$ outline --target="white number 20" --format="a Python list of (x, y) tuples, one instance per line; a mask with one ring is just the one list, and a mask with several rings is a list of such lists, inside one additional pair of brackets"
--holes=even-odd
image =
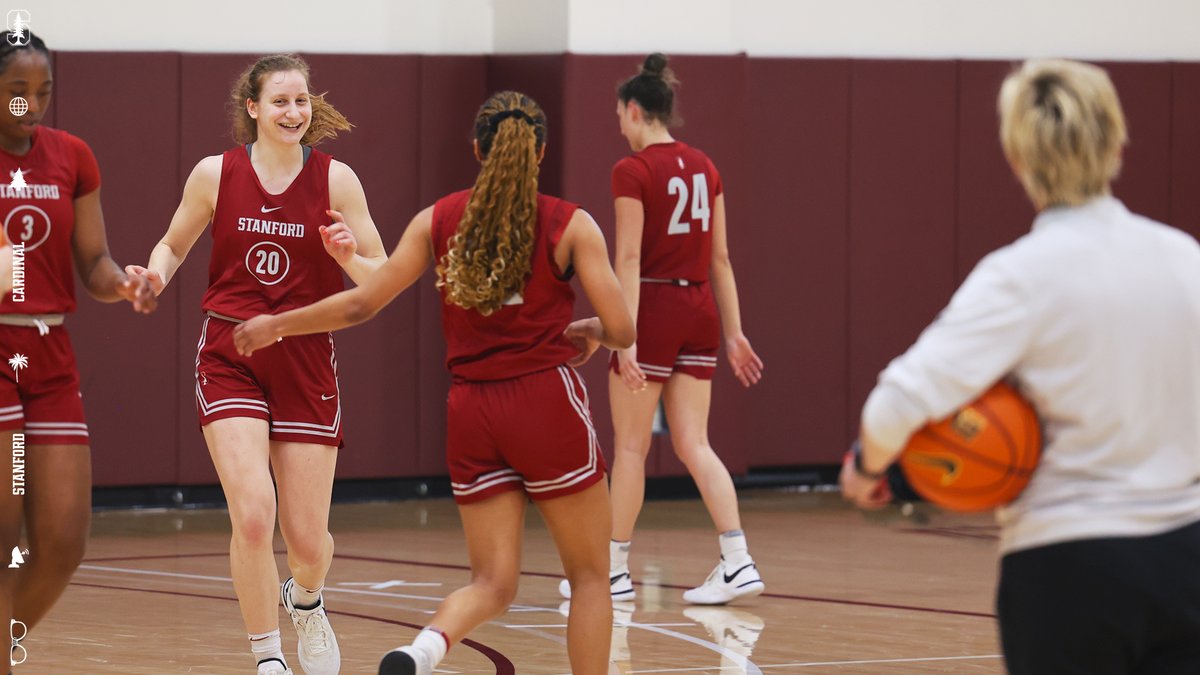
[(262, 274), (274, 275), (279, 273), (280, 265), (280, 256), (278, 251), (265, 251), (260, 249), (255, 252), (258, 258), (258, 263), (255, 272)]
[[(668, 194), (677, 195), (678, 199), (667, 230), (667, 235), (686, 234), (691, 231), (691, 223), (687, 221), (680, 221), (688, 201), (688, 187), (683, 178), (674, 175), (668, 183)], [(701, 221), (701, 231), (705, 232), (709, 230), (711, 214), (709, 206), (707, 182), (705, 174), (699, 173), (693, 175), (693, 184), (691, 206), (691, 221)]]

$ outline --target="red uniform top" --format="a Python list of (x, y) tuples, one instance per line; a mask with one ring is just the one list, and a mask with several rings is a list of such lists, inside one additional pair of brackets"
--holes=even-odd
[(641, 252), (641, 277), (660, 279), (680, 279), (699, 282), (708, 280), (711, 260), (711, 202), (724, 191), (720, 177), (714, 165), (704, 153), (681, 142), (654, 144), (618, 162), (613, 169), (612, 190), (614, 198), (629, 197), (642, 201), (644, 216)]
[(273, 196), (263, 188), (253, 168), (246, 147), (238, 147), (224, 152), (217, 202), (212, 220), (213, 246), (209, 269), (209, 287), (202, 301), (203, 310), (239, 319), (247, 319), (262, 313), (276, 313), (310, 304), (342, 290), (344, 285), (341, 267), (325, 251), (318, 227), (330, 223), (326, 210), (330, 208), (328, 177), (331, 156), (313, 149), (300, 173), (283, 193)]
[[(538, 194), (537, 219), (530, 274), (522, 291), (489, 316), (445, 302), (443, 288), (442, 321), (447, 347), (447, 366), (456, 380), (485, 381), (509, 379), (559, 366), (580, 353), (562, 334), (572, 319), (574, 294), (569, 281), (574, 271), (560, 273), (554, 260), (554, 250), (578, 205), (554, 197)], [(432, 236), (436, 261), (441, 261), (448, 250), (448, 241), (455, 233), (471, 194), (471, 190), (464, 190), (447, 196), (436, 202), (433, 213)]]
[(64, 131), (38, 125), (33, 132), (31, 150), (20, 158), (0, 149), (0, 214), (6, 239), (12, 244), (24, 244), (24, 281), (0, 300), (0, 313), (39, 314), (54, 314), (70, 312), (76, 308), (72, 240), (75, 221), (74, 199), (91, 193), (100, 186), (99, 170), (94, 155), (84, 141)]

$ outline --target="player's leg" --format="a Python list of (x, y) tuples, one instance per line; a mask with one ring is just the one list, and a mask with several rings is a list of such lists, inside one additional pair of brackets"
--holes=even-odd
[(328, 526), (331, 497), (337, 454), (337, 447), (288, 441), (271, 441), (271, 460), (278, 488), (279, 524), (287, 546), (288, 564), (292, 576), (281, 589), (281, 599), (299, 635), (298, 655), (301, 665), (309, 675), (336, 674), (340, 667), (340, 649), (325, 611), (321, 592), (332, 560), (334, 545)]
[(227, 501), (232, 528), (230, 551), (231, 575), (253, 654), (264, 670), (273, 659), (286, 666), (280, 646), (278, 615), (279, 574), (273, 551), (276, 510), (275, 488), (269, 469), (268, 423), (265, 419), (234, 417), (214, 420), (202, 428)]
[(582, 491), (565, 496), (537, 501), (537, 505), (553, 537), (572, 590), (572, 598), (567, 628), (568, 651), (572, 672), (578, 675), (607, 673), (612, 629), (612, 605), (610, 601), (609, 558), (609, 544), (611, 506), (607, 486), (603, 479)]
[(26, 452), (26, 490), (24, 506), (28, 547), (30, 554), (21, 568), (14, 598), (14, 614), (30, 628), (42, 619), (62, 594), (84, 555), (90, 525), (91, 507), (91, 465), (89, 448), (85, 445), (48, 444), (29, 446)]
[(651, 380), (643, 390), (636, 392), (629, 390), (617, 374), (610, 372), (608, 385), (610, 406), (614, 432), (614, 460), (612, 468), (613, 540), (627, 542), (631, 540), (634, 528), (644, 501), (645, 477), (645, 464), (651, 443), (654, 417), (663, 388), (663, 383)]
[(518, 489), (509, 489), (477, 502), (458, 505), (465, 533), (471, 570), (471, 584), (452, 592), (441, 604), (427, 627), (419, 633), (413, 643), (385, 655), (379, 670), (380, 675), (429, 675), (445, 656), (447, 650), (481, 624), (505, 612), (516, 596), (520, 568), (523, 527), (527, 496)]
[(695, 481), (717, 530), (722, 559), (703, 585), (684, 593), (685, 600), (698, 604), (722, 604), (736, 598), (760, 594), (764, 587), (755, 565), (748, 553), (745, 536), (742, 532), (736, 492), (729, 472), (709, 443), (707, 428), (711, 397), (711, 380), (701, 379), (684, 372), (675, 372), (664, 387), (664, 406), (675, 452)]

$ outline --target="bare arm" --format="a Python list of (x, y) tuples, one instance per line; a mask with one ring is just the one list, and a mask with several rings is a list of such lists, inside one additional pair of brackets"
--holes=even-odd
[(323, 240), (330, 255), (337, 261), (356, 284), (360, 285), (388, 259), (380, 236), (370, 214), (364, 190), (358, 177), (348, 165), (335, 160), (331, 162), (329, 180), (331, 209), (343, 218), (343, 223), (336, 222), (322, 230)]
[[(572, 366), (581, 363), (600, 345), (616, 350), (631, 346), (638, 335), (633, 319), (622, 295), (622, 290), (608, 260), (608, 248), (600, 229), (586, 210), (577, 209), (558, 244), (570, 251), (570, 260), (580, 278), (580, 283), (598, 317), (571, 324), (567, 334), (581, 349), (582, 359), (571, 360)], [(576, 339), (581, 336), (586, 337), (586, 343)]]
[[(641, 247), (645, 217), (643, 204), (640, 200), (629, 197), (618, 197), (615, 201), (616, 225), (615, 259), (614, 266), (616, 276), (620, 283), (622, 295), (632, 317), (636, 320), (639, 311), (640, 291)], [(618, 352), (618, 372), (626, 386), (635, 391), (645, 388), (646, 376), (637, 363), (636, 344)]]
[(160, 294), (172, 278), (212, 218), (219, 188), (222, 160), (220, 155), (205, 157), (194, 168), (185, 185), (181, 201), (164, 236), (151, 252), (149, 261), (145, 267), (131, 265), (126, 267), (126, 273), (147, 277), (156, 294)]
[(241, 354), (248, 355), (287, 336), (326, 332), (336, 330), (367, 321), (373, 317), (399, 294), (418, 280), (433, 258), (431, 229), (433, 208), (428, 207), (413, 218), (392, 255), (381, 265), (376, 273), (370, 275), (357, 287), (330, 296), (314, 304), (275, 315), (260, 315), (238, 326), (234, 335), (235, 344)]
[(713, 205), (713, 235), (710, 277), (721, 320), (730, 365), (735, 375), (744, 386), (750, 386), (761, 380), (763, 364), (742, 332), (740, 309), (735, 279), (729, 255), (723, 194), (716, 196)]
[(102, 302), (130, 301), (134, 306), (135, 311), (146, 313), (153, 311), (156, 305), (156, 298), (148, 282), (139, 276), (128, 277), (113, 260), (109, 251), (100, 199), (100, 188), (74, 199), (75, 222), (72, 234), (72, 251), (76, 270), (85, 288), (91, 296)]

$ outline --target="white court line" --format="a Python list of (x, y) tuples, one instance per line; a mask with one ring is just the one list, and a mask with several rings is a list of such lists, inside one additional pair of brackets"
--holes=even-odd
[[(644, 624), (636, 622), (630, 622), (621, 625), (641, 629), (686, 641), (722, 655), (740, 667), (746, 675), (763, 675), (759, 667), (744, 656), (712, 642), (667, 629), (657, 624)], [(79, 569), (94, 571), (214, 581), (232, 583), (232, 578), (175, 572), (89, 565), (80, 565)], [(325, 587), (325, 591), (341, 593), (415, 600), (428, 600), (440, 602), (444, 599), (440, 597), (390, 593), (376, 591)], [(514, 604), (513, 608), (528, 611), (539, 609), (543, 611), (556, 612), (558, 610)], [(693, 626), (698, 624), (688, 623), (676, 626)], [(514, 626), (514, 628), (532, 628), (532, 626)], [(633, 671), (637, 672), (671, 672), (669, 671)]]
[[(1002, 655), (975, 655), (969, 656), (933, 657), (862, 660), (819, 662), (811, 662), (780, 664), (775, 664), (760, 666), (764, 668), (803, 667), (853, 665), (899, 663), (929, 662), (962, 660), (993, 659), (1002, 658)], [(665, 671), (629, 671), (633, 673), (662, 672)]]
[[(643, 627), (647, 626), (660, 627), (691, 627), (699, 625), (693, 622), (677, 623), (659, 623), (641, 624), (619, 623), (614, 622), (614, 628), (637, 627)], [(550, 628), (561, 629), (566, 629), (568, 624), (513, 624), (504, 626), (505, 628), (516, 629), (546, 629)]]

